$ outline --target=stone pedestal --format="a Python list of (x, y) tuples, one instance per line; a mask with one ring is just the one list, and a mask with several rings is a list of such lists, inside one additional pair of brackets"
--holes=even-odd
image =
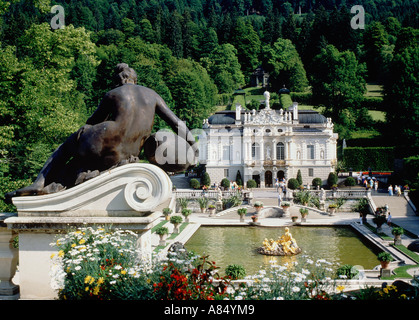
[(151, 259), (151, 229), (157, 222), (163, 208), (168, 206), (171, 197), (172, 183), (164, 171), (154, 165), (134, 163), (115, 168), (104, 173), (73, 188), (53, 194), (29, 197), (17, 197), (12, 199), (18, 210), (18, 216), (5, 219), (8, 228), (19, 233), (19, 265), (20, 293), (21, 299), (54, 299), (57, 295), (50, 285), (51, 255), (57, 251), (50, 244), (55, 242), (59, 234), (65, 233), (70, 227), (103, 226), (115, 228), (132, 230), (139, 235), (138, 243), (141, 259)]
[(19, 298), (19, 287), (11, 281), (16, 272), (16, 268), (18, 260), (18, 250), (14, 248), (12, 243), (13, 239), (16, 235), (12, 230), (8, 229), (4, 221), (7, 218), (14, 216), (14, 214), (0, 213), (0, 300), (15, 300)]

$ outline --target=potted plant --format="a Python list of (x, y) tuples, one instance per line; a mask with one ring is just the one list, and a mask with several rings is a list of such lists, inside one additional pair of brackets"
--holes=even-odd
[(284, 212), (284, 216), (287, 216), (289, 214), (290, 202), (283, 201), (285, 202), (281, 202), (281, 206)]
[(377, 258), (380, 262), (381, 266), (383, 269), (387, 269), (390, 262), (394, 260), (393, 259), (390, 253), (386, 252), (382, 252), (378, 254)]
[(258, 221), (258, 215), (252, 215), (251, 218), (254, 224), (255, 223)]
[(166, 220), (169, 220), (170, 218), (170, 214), (172, 213), (172, 209), (171, 209), (167, 207), (165, 208), (163, 208), (162, 213), (163, 211), (163, 215), (164, 215)]
[(227, 266), (225, 272), (227, 276), (231, 277), (232, 280), (236, 280), (242, 278), (243, 278), (246, 276), (246, 272), (244, 267), (242, 265), (232, 264)]
[(254, 204), (255, 209), (257, 214), (258, 214), (263, 207), (263, 202), (259, 201), (256, 201)]
[(163, 226), (158, 228), (157, 228), (155, 232), (159, 235), (160, 239), (159, 245), (161, 246), (165, 246), (166, 244), (166, 239), (169, 232), (168, 228)]
[(179, 233), (179, 226), (182, 222), (183, 220), (181, 216), (172, 216), (170, 219), (170, 224), (171, 222), (174, 226), (173, 234), (174, 233)]
[(329, 215), (332, 216), (334, 215), (337, 209), (337, 204), (330, 204), (329, 207)]
[(208, 206), (209, 214), (210, 212), (209, 216), (211, 217), (215, 215), (215, 211), (216, 209), (215, 205), (212, 205), (212, 204)]
[(392, 229), (392, 233), (394, 236), (394, 245), (401, 245), (401, 235), (405, 234), (404, 233), (404, 229), (401, 227), (395, 227)]
[(192, 212), (191, 209), (182, 209), (181, 215), (182, 214), (185, 218), (185, 222), (189, 222), (189, 216), (190, 216)]
[(244, 218), (243, 218), (246, 213), (247, 213), (247, 209), (245, 208), (239, 208), (237, 212), (240, 217), (240, 222), (243, 222), (244, 220)]
[(304, 222), (306, 221), (306, 217), (308, 214), (308, 209), (306, 208), (300, 208), (300, 210), (299, 210), (301, 215), (301, 219), (303, 223)]
[(378, 234), (381, 230), (381, 227), (387, 220), (385, 216), (383, 215), (377, 215), (372, 219), (374, 224), (376, 224), (377, 228), (376, 227), (376, 231)]
[(198, 197), (198, 202), (200, 207), (201, 213), (205, 213), (205, 211), (208, 205), (208, 200), (209, 202), (208, 198), (204, 197), (200, 197), (199, 199)]

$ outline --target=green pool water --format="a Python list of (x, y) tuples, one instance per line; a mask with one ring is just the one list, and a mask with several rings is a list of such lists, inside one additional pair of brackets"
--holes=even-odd
[[(284, 234), (284, 227), (273, 228), (263, 227), (210, 227), (205, 226), (198, 229), (185, 245), (186, 249), (201, 255), (208, 255), (223, 271), (228, 264), (240, 264), (244, 266), (248, 275), (256, 273), (261, 267), (269, 264), (269, 260), (276, 259), (278, 263), (284, 263), (297, 257), (275, 257), (262, 255), (256, 252), (257, 248), (261, 246), (264, 238), (275, 239)], [(359, 265), (366, 269), (370, 269), (379, 264), (374, 247), (363, 241), (357, 233), (349, 227), (311, 227), (293, 226), (289, 228), (298, 245), (302, 250), (302, 254), (306, 254), (313, 259), (323, 259), (340, 265), (344, 264)]]

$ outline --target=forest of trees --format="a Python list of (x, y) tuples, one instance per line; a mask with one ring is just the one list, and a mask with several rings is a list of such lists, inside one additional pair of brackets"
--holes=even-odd
[[(386, 112), (386, 122), (381, 129), (383, 133), (388, 132), (388, 141), (401, 148), (403, 157), (419, 155), (419, 141), (416, 127), (419, 119), (418, 82), (418, 53), (419, 3), (414, 0), (288, 0), (136, 0), (82, 0), (70, 1), (22, 0), (6, 1), (0, 0), (0, 176), (2, 180), (0, 194), (25, 184), (36, 176), (46, 159), (65, 138), (80, 127), (97, 106), (104, 93), (111, 89), (113, 69), (118, 62), (126, 62), (137, 71), (139, 84), (152, 88), (161, 95), (173, 111), (192, 128), (201, 128), (202, 121), (214, 112), (225, 96), (249, 84), (250, 75), (256, 67), (261, 66), (271, 74), (269, 91), (275, 92), (285, 84), (292, 92), (310, 93), (310, 100), (314, 105), (323, 106), (327, 116), (331, 116), (344, 137), (346, 130), (371, 125), (365, 112), (368, 105)], [(351, 29), (350, 22), (352, 16), (350, 10), (353, 5), (362, 5), (365, 10), (365, 29)], [(65, 11), (65, 29), (51, 29), (51, 6), (61, 4)], [(384, 99), (368, 101), (364, 98), (367, 82), (382, 84), (384, 88)], [(164, 125), (158, 118), (154, 128), (160, 128)]]

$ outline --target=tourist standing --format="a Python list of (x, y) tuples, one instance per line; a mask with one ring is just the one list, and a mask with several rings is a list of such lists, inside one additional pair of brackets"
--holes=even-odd
[(282, 206), (281, 205), (282, 195), (282, 189), (278, 194), (278, 207)]
[(393, 196), (393, 189), (392, 185), (389, 185), (388, 190), (388, 192), (389, 196)]
[(391, 219), (392, 219), (390, 211), (389, 213), (388, 211), (387, 224), (390, 228), (391, 226)]
[(401, 185), (398, 185), (397, 192), (397, 196), (401, 196)]

